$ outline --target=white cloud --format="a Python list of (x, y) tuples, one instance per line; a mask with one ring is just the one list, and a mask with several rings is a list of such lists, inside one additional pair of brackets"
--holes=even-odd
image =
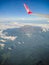
[(25, 35), (29, 37), (33, 36), (32, 35), (31, 33), (26, 33)]
[(46, 32), (46, 29), (44, 28), (43, 27), (42, 32)]
[(0, 40), (0, 42), (6, 42), (6, 40)]
[(21, 42), (18, 42), (18, 44), (21, 44)]
[(40, 17), (36, 18), (25, 18), (21, 20), (30, 20), (34, 21), (41, 20), (48, 20), (48, 18), (43, 18)]
[(23, 42), (22, 42), (23, 44), (25, 43)]
[(17, 37), (12, 36), (8, 36), (4, 35), (5, 36), (1, 36), (1, 38), (14, 41)]
[(34, 18), (33, 17), (29, 18), (28, 17), (26, 18), (17, 18), (12, 17), (8, 18), (0, 18), (0, 22), (3, 21), (13, 21), (24, 20), (30, 20), (34, 21), (41, 20), (47, 20), (48, 22), (49, 19), (47, 18), (38, 17)]
[(5, 46), (6, 45), (1, 43), (0, 45), (2, 50), (3, 49), (4, 49)]
[(49, 20), (48, 21), (49, 23)]
[(9, 47), (8, 49), (11, 50), (13, 49)]

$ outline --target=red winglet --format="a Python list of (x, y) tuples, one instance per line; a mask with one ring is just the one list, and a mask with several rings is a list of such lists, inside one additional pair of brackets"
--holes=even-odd
[(24, 6), (28, 14), (32, 14), (32, 13), (26, 4), (24, 4)]

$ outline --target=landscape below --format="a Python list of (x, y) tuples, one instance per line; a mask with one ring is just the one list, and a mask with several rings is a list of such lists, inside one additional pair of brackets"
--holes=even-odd
[(7, 24), (0, 24), (0, 65), (49, 65), (49, 24), (33, 24), (27, 23), (29, 24), (25, 23), (20, 23), (22, 24), (18, 23), (14, 22), (16, 23), (11, 24), (13, 23)]

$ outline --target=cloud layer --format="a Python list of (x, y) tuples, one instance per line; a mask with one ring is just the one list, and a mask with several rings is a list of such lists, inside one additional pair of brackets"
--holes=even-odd
[(37, 20), (41, 21), (39, 20), (44, 20), (48, 21), (49, 19), (47, 18), (38, 17), (36, 18), (16, 18), (10, 17), (12, 18), (0, 18), (0, 22), (7, 21), (15, 21), (26, 20), (39, 21)]

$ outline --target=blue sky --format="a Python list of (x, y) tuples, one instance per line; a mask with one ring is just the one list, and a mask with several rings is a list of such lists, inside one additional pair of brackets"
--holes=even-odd
[(10, 17), (20, 18), (24, 18), (28, 17), (26, 18), (30, 17), (34, 17), (35, 19), (35, 16), (32, 16), (28, 15), (23, 5), (25, 3), (28, 5), (32, 12), (44, 14), (49, 14), (49, 0), (0, 0), (0, 18), (9, 18), (7, 17), (11, 18)]

